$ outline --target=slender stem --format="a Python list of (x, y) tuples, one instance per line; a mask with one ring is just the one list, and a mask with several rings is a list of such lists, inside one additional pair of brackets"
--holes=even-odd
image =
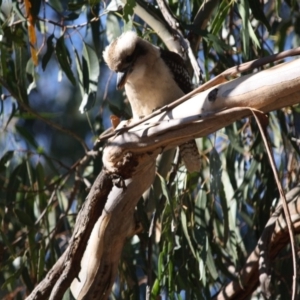
[(255, 118), (261, 134), (268, 156), (275, 179), (281, 198), (282, 204), (287, 225), (289, 233), (291, 244), (293, 263), (294, 274), (293, 279), (292, 300), (296, 300), (297, 290), (297, 249), (295, 241), (294, 232), (294, 228), (291, 219), (291, 217), (287, 202), (283, 188), (281, 183), (279, 177), (276, 167), (274, 158), (268, 141), (267, 136), (266, 128), (263, 127), (260, 120), (259, 115), (263, 113), (252, 109), (250, 109), (252, 113)]

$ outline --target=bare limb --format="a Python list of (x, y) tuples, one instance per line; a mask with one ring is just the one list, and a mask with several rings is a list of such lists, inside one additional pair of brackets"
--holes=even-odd
[(292, 56), (300, 55), (300, 47), (295, 49), (289, 50), (276, 54), (266, 57), (251, 61), (238, 66), (233, 67), (225, 71), (216, 77), (197, 88), (188, 94), (175, 101), (170, 104), (165, 106), (142, 119), (129, 125), (128, 124), (124, 127), (122, 127), (115, 131), (105, 135), (100, 136), (100, 138), (96, 141), (95, 146), (95, 150), (98, 146), (99, 142), (103, 141), (118, 134), (133, 128), (156, 116), (160, 115), (162, 113), (170, 110), (183, 103), (195, 95), (219, 84), (227, 80), (225, 77), (234, 76), (240, 73), (248, 71), (259, 67), (266, 64), (281, 60), (287, 57)]
[[(39, 283), (27, 298), (29, 300), (48, 299), (51, 292), (51, 299), (61, 299), (65, 291), (70, 285), (72, 281), (77, 275), (80, 269), (80, 262), (88, 240), (94, 225), (101, 214), (108, 195), (112, 187), (112, 181), (109, 175), (102, 171), (97, 178), (94, 183), (89, 194), (78, 215), (77, 218), (73, 234), (68, 247), (64, 253), (48, 273), (44, 280)], [(72, 269), (68, 269), (71, 263)], [(67, 275), (66, 273), (67, 268), (69, 272)], [(60, 279), (62, 275), (64, 279)], [(61, 284), (59, 287), (57, 283)]]
[(201, 71), (196, 59), (192, 50), (189, 42), (184, 36), (183, 32), (180, 30), (178, 21), (172, 13), (170, 9), (165, 0), (157, 0), (157, 3), (165, 19), (171, 28), (174, 36), (176, 40), (178, 40), (181, 46), (184, 50), (184, 52), (187, 52), (189, 59), (194, 71), (195, 75), (196, 75), (197, 83), (198, 85), (201, 78)]

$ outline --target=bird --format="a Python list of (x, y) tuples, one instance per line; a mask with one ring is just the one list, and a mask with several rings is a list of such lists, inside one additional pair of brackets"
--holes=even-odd
[[(125, 32), (107, 46), (103, 52), (103, 57), (109, 68), (113, 71), (117, 73), (117, 89), (125, 88), (126, 95), (130, 103), (134, 120), (138, 120), (150, 114), (157, 109), (175, 101), (184, 95), (192, 91), (193, 87), (189, 74), (184, 61), (181, 56), (174, 52), (160, 48), (141, 38), (133, 30)], [(199, 172), (201, 168), (199, 151), (194, 139), (179, 146), (181, 157), (187, 169), (190, 173)]]

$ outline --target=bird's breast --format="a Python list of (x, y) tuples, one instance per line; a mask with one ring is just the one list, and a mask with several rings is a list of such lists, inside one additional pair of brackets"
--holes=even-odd
[(170, 80), (165, 80), (165, 78), (160, 78), (160, 80), (153, 79), (149, 78), (149, 79), (142, 80), (137, 85), (137, 81), (133, 84), (129, 81), (125, 84), (126, 93), (132, 109), (133, 114), (133, 118), (138, 118), (143, 117), (150, 114), (157, 109), (162, 107), (176, 100), (185, 94), (182, 91), (174, 82), (170, 82)]

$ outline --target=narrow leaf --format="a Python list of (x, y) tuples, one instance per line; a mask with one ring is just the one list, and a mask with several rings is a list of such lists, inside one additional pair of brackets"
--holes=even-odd
[(127, 0), (123, 10), (123, 17), (127, 24), (129, 20), (131, 16), (132, 16), (134, 12), (134, 8), (136, 5), (135, 0)]
[(72, 64), (69, 52), (64, 42), (64, 36), (61, 36), (57, 41), (55, 50), (58, 61), (62, 69), (70, 81), (75, 87), (76, 83), (76, 80), (74, 76), (71, 68), (71, 64)]
[(42, 68), (44, 72), (45, 70), (45, 69), (54, 51), (53, 42), (54, 34), (51, 34), (47, 39), (47, 48), (46, 52), (43, 57), (42, 60)]
[(31, 227), (34, 226), (34, 222), (33, 221), (30, 217), (25, 211), (15, 208), (14, 211), (18, 219), (23, 226), (27, 226)]
[(33, 136), (25, 127), (20, 126), (16, 126), (16, 129), (19, 134), (31, 145), (35, 148), (38, 148), (38, 145)]
[(8, 151), (1, 157), (0, 162), (0, 172), (4, 171), (6, 168), (6, 166), (5, 166), (8, 161), (10, 161), (14, 154), (14, 151)]
[(249, 3), (249, 5), (255, 18), (258, 20), (260, 20), (267, 28), (269, 32), (271, 29), (271, 27), (265, 15), (262, 6), (263, 8), (263, 6), (260, 0), (250, 0)]
[(187, 220), (184, 210), (181, 210), (181, 221), (183, 232), (188, 242), (190, 248), (195, 258), (196, 258), (196, 256), (194, 248), (192, 244), (192, 242), (189, 235), (187, 225)]

